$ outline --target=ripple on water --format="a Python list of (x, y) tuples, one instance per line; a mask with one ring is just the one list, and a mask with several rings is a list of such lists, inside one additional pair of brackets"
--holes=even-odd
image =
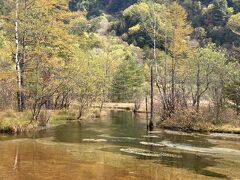
[(158, 153), (151, 151), (147, 150), (138, 148), (124, 148), (120, 149), (120, 151), (126, 153), (130, 154), (143, 156), (148, 157), (168, 157), (177, 158), (181, 158), (182, 156), (172, 154), (168, 153), (166, 153), (160, 152), (162, 153)]
[(107, 142), (107, 140), (105, 139), (84, 139), (81, 141), (86, 142)]
[(228, 148), (223, 148), (215, 147), (205, 148), (197, 147), (181, 144), (173, 143), (169, 141), (162, 141), (161, 144), (165, 145), (167, 147), (174, 148), (187, 151), (197, 152), (201, 153), (216, 154), (224, 154), (235, 155), (239, 156), (240, 154), (240, 150), (236, 150)]
[(112, 139), (122, 139), (131, 140), (135, 140), (138, 138), (128, 137), (119, 137), (111, 136), (107, 134), (100, 134), (102, 135), (97, 135), (100, 137)]
[(168, 134), (173, 135), (188, 136), (194, 136), (197, 134), (192, 133), (188, 133), (180, 131), (164, 130), (164, 133)]
[(160, 143), (146, 142), (140, 142), (140, 144), (148, 146), (154, 146), (161, 147), (165, 147), (165, 145)]
[(155, 135), (145, 135), (142, 137), (147, 138), (161, 138), (159, 136)]
[(160, 134), (164, 132), (161, 130), (157, 131), (149, 131), (150, 134)]
[(240, 135), (238, 134), (234, 134), (220, 133), (211, 133), (210, 136), (214, 137), (229, 138), (240, 139)]

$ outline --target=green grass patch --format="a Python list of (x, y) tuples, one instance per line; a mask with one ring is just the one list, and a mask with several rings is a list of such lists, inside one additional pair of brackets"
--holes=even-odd
[[(30, 129), (30, 125), (31, 113), (29, 112), (17, 112), (10, 110), (6, 110), (8, 111), (1, 112), (0, 115), (0, 132), (3, 133), (18, 133), (28, 130), (26, 129)], [(33, 126), (32, 124), (31, 126)]]

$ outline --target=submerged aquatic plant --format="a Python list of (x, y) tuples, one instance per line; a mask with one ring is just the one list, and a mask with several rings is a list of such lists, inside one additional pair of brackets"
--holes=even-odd
[(148, 146), (152, 146), (165, 147), (165, 145), (159, 143), (147, 142), (140, 142), (140, 144)]
[(88, 142), (107, 142), (107, 140), (105, 139), (84, 139), (81, 141)]
[(122, 152), (123, 152), (131, 154), (143, 156), (150, 157), (169, 157), (176, 158), (180, 158), (183, 156), (171, 154), (170, 153), (166, 153), (162, 152), (158, 153), (151, 151), (143, 149), (135, 148), (123, 148), (119, 150)]

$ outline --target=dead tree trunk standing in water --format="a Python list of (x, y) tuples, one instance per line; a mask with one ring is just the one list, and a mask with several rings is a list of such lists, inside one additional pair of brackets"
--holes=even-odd
[(150, 121), (148, 125), (150, 131), (152, 131), (154, 127), (153, 122), (154, 105), (154, 85), (153, 68), (153, 64), (154, 64), (156, 72), (156, 74), (158, 73), (157, 70), (157, 58), (156, 47), (157, 49), (156, 42), (157, 42), (156, 39), (157, 24), (157, 20), (155, 8), (155, 3), (156, 2), (152, 1), (152, 15), (153, 23), (152, 21), (153, 37), (152, 36), (153, 44), (153, 56), (154, 58), (152, 63), (151, 64), (150, 72), (151, 74), (151, 82), (150, 95), (151, 99), (150, 112)]
[(18, 87), (17, 94), (17, 101), (18, 111), (23, 111), (23, 101), (22, 84), (22, 76), (21, 71), (22, 73), (21, 66), (21, 61), (19, 55), (19, 45), (20, 47), (19, 40), (19, 8), (19, 0), (16, 0), (15, 3), (16, 7), (15, 22), (15, 43), (16, 47), (15, 58), (15, 62), (17, 74), (17, 89)]
[(146, 92), (145, 103), (145, 107), (146, 105), (145, 109), (146, 113), (147, 127), (147, 132), (148, 130), (148, 125), (149, 123), (148, 118), (149, 120), (148, 115), (148, 95)]
[(153, 129), (153, 116), (154, 104), (153, 99), (154, 101), (154, 91), (153, 87), (154, 83), (153, 76), (153, 66), (151, 66), (151, 88), (150, 95), (151, 99), (150, 112), (150, 120), (148, 126), (148, 128), (151, 132)]

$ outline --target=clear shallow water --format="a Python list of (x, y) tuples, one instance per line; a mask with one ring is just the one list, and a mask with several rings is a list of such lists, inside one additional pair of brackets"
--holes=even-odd
[(121, 179), (185, 179), (240, 179), (240, 145), (239, 136), (229, 136), (214, 134), (210, 135), (190, 134), (168, 131), (157, 129), (150, 134), (146, 134), (146, 121), (144, 117), (139, 116), (135, 117), (129, 112), (111, 112), (109, 116), (96, 120), (85, 121), (80, 124), (76, 122), (69, 123), (33, 134), (27, 134), (19, 136), (14, 136), (0, 135), (0, 180), (11, 179), (21, 179), (25, 180), (32, 179), (104, 179), (108, 180)]

